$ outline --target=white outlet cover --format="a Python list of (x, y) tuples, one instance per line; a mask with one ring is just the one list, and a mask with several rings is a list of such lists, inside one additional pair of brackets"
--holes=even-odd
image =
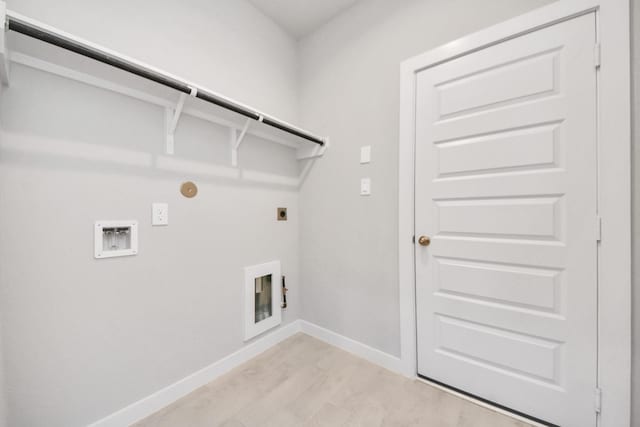
[(366, 164), (371, 162), (371, 146), (363, 146), (361, 147), (360, 156), (360, 163), (362, 164)]
[(360, 195), (364, 196), (368, 196), (371, 195), (371, 182), (370, 178), (362, 178), (361, 180), (360, 191)]
[(161, 226), (169, 224), (168, 211), (168, 203), (152, 203), (152, 226)]

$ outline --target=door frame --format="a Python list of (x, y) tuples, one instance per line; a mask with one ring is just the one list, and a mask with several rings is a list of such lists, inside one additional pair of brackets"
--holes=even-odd
[(631, 417), (631, 180), (630, 16), (628, 0), (562, 0), (462, 38), (407, 60), (401, 63), (399, 165), (399, 251), (400, 359), (402, 372), (409, 377), (417, 377), (417, 338), (415, 283), (414, 204), (415, 178), (415, 102), (416, 74), (422, 70), (505, 41), (587, 13), (595, 13), (601, 65), (597, 74), (598, 118), (598, 211), (602, 221), (602, 238), (598, 247), (598, 386), (601, 391), (601, 411), (598, 417), (598, 426), (605, 427), (629, 426)]

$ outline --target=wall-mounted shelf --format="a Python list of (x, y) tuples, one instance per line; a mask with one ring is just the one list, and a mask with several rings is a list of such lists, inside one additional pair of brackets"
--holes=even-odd
[(301, 160), (322, 156), (328, 147), (328, 138), (322, 137), (191, 82), (108, 49), (6, 9), (6, 4), (0, 0), (0, 22), (4, 22), (6, 31), (0, 31), (0, 81), (4, 87), (10, 85), (9, 71), (11, 62), (38, 69), (98, 87), (116, 92), (160, 106), (165, 109), (166, 153), (172, 155), (176, 143), (174, 135), (182, 114), (186, 114), (224, 126), (229, 127), (230, 162), (235, 168), (238, 164), (238, 149), (247, 134), (297, 149), (297, 158)]

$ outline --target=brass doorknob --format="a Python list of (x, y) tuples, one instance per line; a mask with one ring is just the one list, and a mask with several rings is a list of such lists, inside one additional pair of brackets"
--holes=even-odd
[(418, 240), (418, 243), (422, 246), (429, 246), (431, 242), (430, 238), (427, 236), (420, 236)]

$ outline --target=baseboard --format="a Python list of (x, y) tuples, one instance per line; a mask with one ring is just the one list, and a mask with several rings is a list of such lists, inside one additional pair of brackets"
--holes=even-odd
[(301, 331), (301, 320), (296, 320), (264, 336), (226, 357), (190, 375), (185, 378), (158, 391), (90, 425), (89, 427), (119, 427), (128, 426), (149, 416), (199, 388), (205, 385), (284, 340)]
[(404, 370), (401, 359), (337, 333), (304, 320), (300, 320), (302, 332), (341, 349), (360, 357), (389, 370), (403, 375)]
[(89, 427), (119, 427), (128, 426), (149, 416), (233, 369), (295, 334), (301, 332), (332, 345), (394, 372), (403, 374), (401, 359), (329, 330), (303, 320), (297, 320), (264, 336), (228, 356), (124, 408), (90, 425)]

